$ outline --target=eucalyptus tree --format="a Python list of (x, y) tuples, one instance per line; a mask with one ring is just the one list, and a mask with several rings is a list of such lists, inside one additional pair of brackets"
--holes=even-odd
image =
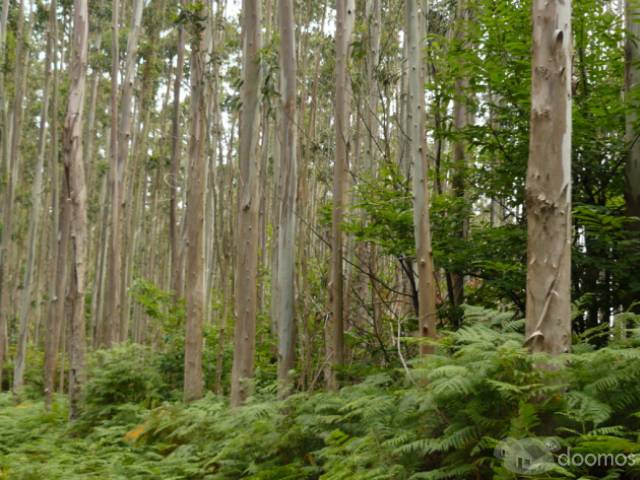
[[(182, 245), (180, 239), (178, 213), (178, 186), (180, 174), (181, 152), (180, 118), (180, 101), (184, 69), (185, 34), (183, 22), (178, 24), (178, 37), (176, 66), (173, 90), (173, 109), (171, 123), (171, 160), (169, 184), (170, 188), (169, 233), (171, 260), (171, 279), (170, 286), (174, 294), (174, 299), (177, 300), (183, 296), (184, 282), (184, 266), (182, 258)], [(180, 8), (185, 8), (187, 0), (180, 0)]]
[(344, 361), (344, 327), (345, 321), (343, 263), (343, 218), (346, 202), (349, 162), (349, 133), (351, 93), (348, 65), (351, 38), (355, 22), (355, 0), (345, 0), (337, 2), (335, 38), (335, 95), (334, 99), (335, 151), (333, 183), (333, 199), (331, 231), (331, 275), (330, 282), (331, 318), (327, 325), (326, 346), (326, 369), (325, 376), (328, 387), (335, 390), (338, 386), (337, 369)]
[(64, 157), (64, 180), (68, 186), (71, 203), (71, 271), (69, 293), (71, 324), (69, 385), (70, 403), (70, 418), (76, 418), (79, 414), (82, 386), (85, 379), (85, 352), (86, 348), (84, 307), (85, 297), (87, 254), (87, 193), (82, 143), (83, 115), (88, 49), (88, 13), (87, 0), (74, 0), (73, 32), (71, 44), (72, 54), (69, 69), (69, 94), (67, 110), (64, 123), (63, 141)]
[(242, 35), (243, 43), (240, 129), (239, 144), (239, 170), (237, 209), (237, 249), (235, 285), (235, 297), (236, 321), (234, 333), (234, 352), (231, 385), (231, 404), (236, 406), (241, 404), (247, 399), (254, 370), (257, 305), (257, 274), (259, 231), (258, 227), (260, 159), (258, 152), (258, 143), (260, 118), (261, 78), (260, 51), (262, 47), (261, 32), (261, 0), (242, 0)]
[[(429, 204), (429, 192), (427, 174), (426, 142), (424, 124), (425, 119), (424, 104), (422, 44), (422, 9), (417, 0), (406, 0), (406, 46), (408, 65), (407, 81), (408, 91), (406, 109), (407, 147), (408, 162), (411, 168), (413, 195), (413, 215), (418, 283), (417, 288), (420, 337), (435, 338), (437, 317), (436, 298), (436, 288), (434, 272)], [(433, 350), (429, 344), (422, 344), (421, 353), (429, 353)]]
[[(20, 176), (20, 169), (22, 161), (21, 154), (23, 142), (23, 125), (25, 105), (25, 94), (29, 64), (29, 40), (33, 18), (26, 20), (24, 4), (21, 0), (18, 4), (18, 28), (17, 32), (16, 61), (14, 80), (14, 91), (9, 156), (10, 167), (8, 180), (7, 199), (4, 206), (5, 212), (2, 235), (3, 247), (0, 284), (0, 314), (6, 317), (11, 310), (9, 298), (12, 290), (16, 288), (15, 276), (18, 272), (18, 267), (14, 273), (12, 285), (8, 281), (8, 268), (12, 258), (19, 261), (20, 255), (11, 256), (12, 239), (14, 232), (14, 223), (18, 217), (16, 199)], [(23, 387), (26, 364), (26, 353), (28, 329), (28, 323), (26, 317), (20, 322), (18, 334), (19, 338), (14, 366), (13, 388), (14, 392), (19, 393)]]
[(204, 151), (206, 132), (205, 121), (206, 117), (205, 78), (204, 71), (206, 50), (202, 4), (193, 3), (191, 27), (191, 49), (190, 68), (191, 90), (191, 130), (189, 144), (189, 163), (186, 213), (185, 217), (186, 237), (185, 250), (186, 256), (185, 275), (189, 286), (186, 290), (186, 321), (184, 361), (184, 400), (190, 401), (202, 398), (204, 383), (202, 368), (203, 329), (205, 301), (204, 254), (204, 208), (206, 180), (206, 162)]
[(110, 137), (110, 165), (111, 207), (109, 244), (108, 255), (106, 308), (104, 310), (104, 317), (101, 323), (102, 327), (97, 344), (101, 346), (110, 346), (117, 338), (119, 331), (118, 321), (121, 317), (122, 303), (120, 286), (122, 265), (121, 244), (120, 245), (121, 233), (120, 212), (122, 201), (122, 181), (121, 177), (122, 167), (118, 153), (119, 134), (118, 111), (119, 45), (118, 41), (119, 29), (119, 0), (112, 0), (111, 41), (111, 78), (110, 111), (111, 122)]
[(130, 217), (134, 215), (134, 209), (129, 206), (132, 201), (127, 194), (131, 191), (127, 188), (135, 181), (126, 174), (131, 172), (129, 157), (129, 151), (132, 140), (132, 107), (136, 75), (137, 57), (141, 30), (144, 0), (134, 0), (132, 7), (132, 17), (128, 35), (123, 82), (121, 87), (118, 126), (118, 145), (117, 160), (119, 180), (122, 187), (121, 205), (118, 220), (120, 237), (113, 239), (126, 248), (118, 248), (121, 254), (119, 273), (121, 277), (118, 282), (120, 290), (120, 308), (119, 317), (115, 317), (115, 335), (119, 342), (127, 341), (129, 313), (126, 300), (128, 283), (127, 269), (128, 259), (134, 253), (130, 253), (127, 231), (126, 215)]
[(528, 231), (526, 319), (526, 342), (532, 351), (556, 354), (567, 352), (571, 344), (571, 246), (572, 242), (571, 199), (572, 64), (571, 2), (558, 0), (533, 0), (533, 28), (531, 109), (528, 165), (526, 181), (526, 199)]
[(278, 177), (275, 191), (279, 198), (277, 252), (278, 256), (273, 274), (275, 284), (274, 311), (278, 327), (278, 380), (281, 395), (286, 395), (291, 387), (290, 371), (295, 365), (295, 323), (294, 266), (296, 257), (295, 224), (297, 186), (297, 127), (296, 82), (297, 78), (294, 9), (293, 0), (278, 0), (278, 21), (280, 36), (279, 62), (280, 66), (280, 85), (281, 97), (280, 156)]

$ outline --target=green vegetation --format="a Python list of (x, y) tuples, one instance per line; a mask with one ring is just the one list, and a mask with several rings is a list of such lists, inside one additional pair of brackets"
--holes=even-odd
[[(633, 329), (619, 333), (620, 339), (601, 349), (594, 349), (585, 336), (575, 340), (574, 353), (558, 358), (530, 355), (522, 346), (522, 320), (514, 320), (512, 315), (473, 308), (465, 312), (474, 325), (444, 335), (435, 355), (414, 361), (407, 372), (401, 369), (375, 374), (336, 393), (322, 392), (299, 393), (284, 400), (275, 399), (272, 386), (264, 385), (244, 408), (230, 409), (225, 399), (212, 395), (188, 405), (170, 399), (171, 377), (161, 372), (162, 357), (140, 346), (130, 345), (96, 353), (87, 390), (87, 410), (77, 422), (68, 424), (65, 400), (58, 398), (51, 412), (45, 412), (39, 399), (14, 406), (9, 395), (0, 396), (0, 478), (13, 479), (245, 479), (376, 479), (515, 478), (494, 455), (494, 447), (505, 437), (555, 437), (564, 449), (584, 453), (640, 453), (640, 368), (640, 340), (637, 336), (638, 316), (627, 316)], [(640, 467), (602, 469), (558, 466), (538, 478), (639, 478)], [(544, 363), (548, 368), (533, 368)]]

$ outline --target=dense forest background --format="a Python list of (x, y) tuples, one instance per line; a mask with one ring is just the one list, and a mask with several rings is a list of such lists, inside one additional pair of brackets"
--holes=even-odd
[[(505, 437), (562, 437), (562, 445), (586, 452), (640, 452), (638, 315), (640, 311), (640, 128), (637, 124), (640, 8), (631, 1), (586, 0), (545, 2), (570, 20), (556, 28), (550, 53), (533, 41), (532, 22), (548, 13), (540, 0), (248, 0), (3, 0), (0, 13), (0, 131), (2, 218), (0, 258), (0, 392), (0, 450), (0, 478), (222, 478), (291, 479), (520, 478), (494, 455), (493, 448)], [(537, 177), (553, 184), (555, 163), (572, 170), (563, 189), (565, 214), (550, 203), (539, 211), (532, 188)], [(637, 467), (603, 468), (553, 466), (543, 478), (635, 478)], [(560, 100), (542, 115), (555, 119), (568, 108), (568, 135), (560, 142), (554, 132), (536, 127), (536, 91)], [(561, 87), (535, 88), (555, 75), (534, 64), (537, 51), (559, 62)], [(567, 227), (568, 238), (544, 217), (549, 211)], [(532, 267), (538, 262), (553, 265), (551, 273)], [(546, 286), (543, 298), (536, 297), (537, 284)]]

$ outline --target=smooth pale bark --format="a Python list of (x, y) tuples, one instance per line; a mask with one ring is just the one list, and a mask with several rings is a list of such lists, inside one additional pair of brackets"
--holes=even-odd
[(571, 0), (533, 0), (532, 96), (529, 156), (526, 184), (526, 202), (528, 225), (528, 255), (526, 313), (526, 343), (533, 352), (562, 353), (570, 350), (571, 336), (571, 305), (570, 300), (571, 252), (571, 63)]
[[(176, 301), (183, 297), (184, 281), (184, 268), (182, 257), (178, 220), (178, 184), (180, 176), (180, 159), (181, 145), (180, 122), (180, 96), (184, 65), (184, 51), (185, 37), (184, 26), (180, 23), (178, 30), (177, 63), (174, 84), (173, 114), (172, 118), (171, 145), (171, 174), (169, 179), (170, 193), (169, 239), (171, 247), (171, 277), (170, 286)], [(186, 5), (185, 0), (180, 1), (182, 8)]]
[(277, 188), (279, 199), (279, 223), (277, 243), (277, 270), (274, 274), (275, 290), (274, 307), (278, 328), (278, 370), (279, 392), (282, 397), (290, 392), (292, 384), (290, 372), (295, 366), (295, 340), (296, 330), (294, 304), (295, 298), (294, 286), (295, 240), (295, 220), (297, 177), (296, 66), (296, 57), (294, 11), (293, 0), (278, 0), (278, 15), (280, 38), (279, 60), (280, 64), (281, 120), (280, 129), (280, 157)]
[[(408, 92), (406, 108), (407, 148), (407, 157), (411, 170), (413, 193), (413, 213), (416, 254), (416, 266), (418, 274), (417, 290), (418, 298), (419, 335), (424, 338), (435, 338), (437, 314), (436, 301), (436, 288), (434, 274), (429, 206), (429, 194), (427, 174), (428, 169), (425, 148), (426, 141), (424, 127), (425, 121), (421, 45), (421, 24), (422, 12), (417, 0), (406, 0), (406, 16), (407, 26), (406, 30), (408, 65), (407, 80)], [(432, 353), (433, 347), (424, 343), (420, 349), (422, 354)]]
[(121, 313), (121, 303), (120, 286), (122, 263), (122, 257), (120, 249), (121, 228), (120, 215), (122, 188), (122, 181), (121, 177), (122, 167), (118, 153), (118, 91), (119, 57), (118, 32), (119, 28), (119, 0), (112, 0), (112, 17), (111, 28), (112, 32), (111, 57), (111, 89), (110, 106), (111, 110), (110, 153), (111, 216), (111, 227), (109, 240), (108, 263), (106, 274), (107, 292), (104, 313), (98, 338), (97, 345), (103, 347), (109, 347), (117, 338)]
[(638, 104), (638, 86), (640, 82), (640, 70), (637, 65), (640, 60), (640, 4), (635, 0), (627, 0), (625, 19), (627, 36), (625, 42), (625, 90), (629, 104), (626, 117), (626, 134), (629, 147), (628, 157), (625, 167), (625, 196), (628, 216), (640, 217), (640, 131), (638, 127), (638, 116), (637, 112)]
[(69, 379), (70, 415), (72, 419), (77, 417), (80, 409), (81, 391), (85, 378), (85, 352), (86, 346), (85, 331), (84, 302), (86, 278), (87, 250), (87, 199), (82, 142), (83, 114), (88, 48), (88, 13), (87, 0), (74, 0), (74, 17), (72, 43), (73, 54), (69, 68), (70, 86), (67, 113), (65, 118), (63, 139), (65, 180), (68, 184), (71, 202), (71, 268), (70, 285), (68, 297), (71, 305), (71, 332), (69, 353), (70, 363)]
[(235, 285), (236, 319), (234, 334), (234, 353), (231, 384), (231, 404), (236, 407), (245, 401), (251, 390), (250, 384), (254, 371), (255, 344), (257, 306), (257, 272), (259, 233), (258, 225), (260, 158), (257, 151), (259, 137), (261, 70), (260, 65), (261, 33), (261, 0), (243, 0), (243, 47), (241, 101), (239, 148), (238, 211), (236, 240), (237, 250), (237, 259)]
[(115, 319), (117, 327), (116, 334), (119, 342), (127, 341), (128, 333), (129, 313), (125, 297), (128, 284), (129, 247), (128, 230), (125, 225), (126, 215), (131, 216), (135, 213), (127, 211), (128, 200), (131, 196), (131, 188), (127, 188), (127, 182), (132, 183), (134, 179), (125, 177), (125, 171), (133, 169), (127, 169), (129, 162), (129, 147), (132, 142), (132, 107), (139, 40), (140, 37), (144, 0), (135, 0), (133, 4), (133, 15), (127, 40), (127, 48), (125, 62), (124, 77), (121, 89), (118, 132), (118, 156), (119, 178), (124, 194), (121, 198), (120, 217), (117, 221), (121, 224), (119, 233), (122, 238), (115, 238), (121, 245), (125, 244), (125, 248), (120, 249), (122, 257), (119, 283), (120, 287), (120, 316)]
[(346, 200), (349, 165), (349, 135), (351, 92), (348, 70), (349, 49), (355, 21), (355, 0), (337, 1), (337, 12), (335, 37), (336, 53), (335, 76), (335, 134), (336, 148), (334, 168), (331, 244), (331, 278), (330, 282), (331, 318), (327, 324), (326, 347), (326, 361), (325, 378), (329, 389), (338, 389), (337, 369), (344, 362), (344, 323), (345, 325), (343, 262), (343, 240), (342, 223)]
[(204, 66), (205, 45), (203, 32), (197, 26), (198, 32), (193, 34), (191, 45), (191, 109), (192, 117), (189, 147), (189, 164), (187, 194), (187, 203), (185, 219), (186, 229), (186, 242), (185, 246), (186, 266), (185, 276), (188, 283), (186, 291), (186, 306), (184, 368), (184, 401), (192, 401), (202, 397), (204, 387), (202, 365), (204, 305), (204, 201), (206, 178), (206, 160), (204, 154), (206, 105), (205, 100)]

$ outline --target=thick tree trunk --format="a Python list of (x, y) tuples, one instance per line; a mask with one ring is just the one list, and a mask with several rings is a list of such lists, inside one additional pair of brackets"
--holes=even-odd
[(186, 214), (185, 218), (186, 226), (186, 278), (189, 288), (186, 289), (186, 317), (184, 379), (184, 400), (189, 401), (201, 398), (203, 394), (202, 352), (203, 346), (204, 294), (204, 200), (206, 180), (206, 162), (204, 154), (206, 105), (205, 98), (204, 67), (205, 44), (203, 31), (204, 25), (193, 26), (195, 31), (191, 43), (191, 100), (192, 118), (189, 148), (189, 163)]
[[(407, 75), (408, 93), (406, 108), (407, 142), (408, 161), (411, 168), (413, 192), (413, 213), (416, 250), (416, 262), (418, 274), (418, 283), (417, 288), (420, 337), (435, 338), (437, 314), (436, 303), (436, 288), (434, 274), (429, 207), (429, 195), (427, 173), (427, 161), (425, 149), (426, 144), (424, 126), (425, 117), (424, 108), (424, 94), (422, 68), (421, 27), (422, 12), (417, 0), (407, 0), (406, 6), (408, 71)], [(431, 353), (433, 349), (430, 345), (422, 344), (421, 353)]]
[(526, 201), (528, 224), (528, 259), (526, 313), (526, 342), (532, 351), (558, 354), (569, 350), (571, 341), (571, 308), (570, 295), (571, 255), (571, 82), (571, 0), (534, 0), (533, 12), (532, 100), (529, 159), (526, 186)]
[(257, 305), (258, 216), (259, 202), (258, 182), (261, 167), (257, 150), (260, 117), (259, 113), (261, 80), (260, 62), (261, 36), (261, 0), (243, 0), (243, 81), (241, 89), (242, 106), (240, 123), (239, 154), (240, 173), (238, 195), (237, 263), (236, 270), (236, 322), (234, 334), (234, 354), (231, 385), (231, 404), (236, 407), (245, 401), (250, 392), (250, 382), (253, 376), (254, 368)]
[(294, 265), (296, 256), (295, 241), (295, 221), (297, 174), (296, 68), (295, 26), (293, 0), (278, 0), (278, 13), (280, 37), (280, 83), (281, 99), (280, 158), (277, 191), (280, 197), (279, 208), (279, 223), (277, 243), (277, 270), (274, 275), (276, 297), (271, 300), (276, 304), (274, 310), (278, 324), (278, 370), (279, 392), (282, 397), (290, 392), (292, 384), (289, 373), (295, 367), (295, 336), (296, 330), (294, 306)]
[(88, 13), (87, 0), (74, 0), (74, 21), (72, 41), (73, 54), (70, 66), (70, 86), (68, 106), (64, 127), (64, 151), (65, 179), (69, 188), (72, 215), (71, 237), (72, 255), (69, 297), (71, 305), (70, 371), (69, 380), (70, 406), (70, 418), (76, 418), (79, 413), (82, 387), (85, 379), (85, 351), (86, 347), (84, 307), (87, 255), (87, 200), (82, 143), (83, 114), (88, 48)]
[[(628, 216), (640, 217), (640, 131), (637, 127), (638, 119), (637, 109), (639, 105), (637, 101), (628, 106), (626, 118), (626, 134), (629, 147), (628, 157), (625, 168), (625, 196)], [(640, 60), (640, 7), (636, 0), (626, 0), (626, 10), (625, 17), (627, 37), (625, 43), (625, 91), (629, 100), (633, 98), (633, 95), (637, 95), (637, 89), (640, 82), (640, 70), (637, 65)], [(636, 229), (640, 229), (640, 224), (635, 224)]]

